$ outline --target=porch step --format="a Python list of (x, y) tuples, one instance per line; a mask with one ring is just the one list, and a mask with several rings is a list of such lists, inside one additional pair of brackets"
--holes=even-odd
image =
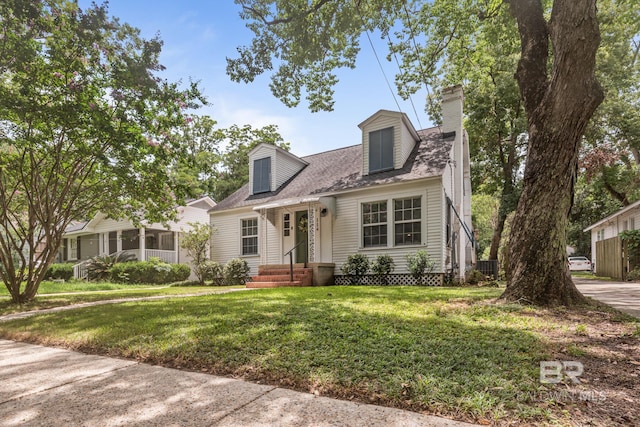
[(312, 268), (296, 267), (293, 270), (293, 280), (292, 282), (289, 268), (284, 268), (284, 266), (260, 266), (258, 270), (258, 275), (252, 277), (252, 281), (246, 285), (254, 288), (265, 287), (300, 286), (312, 286), (313, 282), (313, 272)]
[(248, 288), (265, 288), (288, 287), (309, 286), (311, 285), (305, 285), (300, 281), (279, 281), (271, 282), (265, 281), (257, 282), (253, 281), (247, 283), (246, 286)]

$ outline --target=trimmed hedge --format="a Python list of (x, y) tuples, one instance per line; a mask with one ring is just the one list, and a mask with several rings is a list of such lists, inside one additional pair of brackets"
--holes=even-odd
[(112, 266), (110, 272), (110, 280), (119, 283), (127, 283), (132, 284), (139, 283), (162, 284), (183, 281), (187, 279), (191, 272), (191, 268), (185, 264), (171, 264), (162, 262), (150, 261), (132, 261), (134, 262), (117, 263)]
[(44, 277), (44, 280), (59, 280), (61, 279), (66, 281), (70, 280), (73, 276), (73, 265), (68, 263), (53, 263), (47, 270)]

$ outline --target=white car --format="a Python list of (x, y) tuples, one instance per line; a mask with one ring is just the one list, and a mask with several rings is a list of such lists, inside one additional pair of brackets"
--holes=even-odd
[(569, 271), (592, 271), (592, 265), (590, 261), (587, 257), (581, 256), (573, 256), (569, 257), (568, 256)]

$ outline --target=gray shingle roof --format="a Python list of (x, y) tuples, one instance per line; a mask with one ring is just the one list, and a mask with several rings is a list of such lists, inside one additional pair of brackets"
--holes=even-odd
[(409, 181), (442, 175), (450, 154), (453, 138), (447, 134), (445, 139), (437, 127), (418, 131), (421, 139), (401, 169), (362, 176), (362, 144), (307, 156), (302, 158), (310, 164), (275, 191), (251, 196), (249, 183), (245, 185), (210, 210), (212, 212), (267, 203), (287, 199), (315, 195), (339, 193), (343, 191), (399, 182)]

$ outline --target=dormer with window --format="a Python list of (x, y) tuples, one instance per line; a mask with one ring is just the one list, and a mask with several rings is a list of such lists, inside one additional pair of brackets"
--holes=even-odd
[(420, 139), (415, 129), (405, 114), (386, 110), (380, 110), (359, 125), (362, 131), (363, 157), (363, 176), (402, 168), (415, 146)]
[(256, 195), (276, 191), (286, 182), (303, 169), (308, 163), (292, 154), (280, 148), (270, 144), (263, 143), (254, 148), (249, 154), (249, 175), (250, 195)]

